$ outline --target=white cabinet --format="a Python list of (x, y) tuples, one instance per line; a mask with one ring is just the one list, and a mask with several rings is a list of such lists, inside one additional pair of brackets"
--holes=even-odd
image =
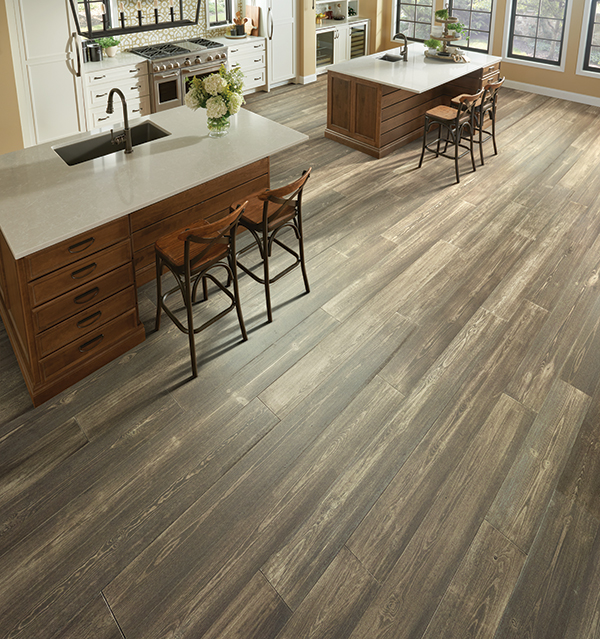
[(101, 63), (91, 63), (95, 68), (91, 70), (87, 70), (84, 76), (85, 84), (85, 98), (87, 113), (88, 131), (108, 124), (113, 125), (123, 121), (123, 112), (119, 97), (115, 99), (113, 114), (107, 114), (106, 109), (109, 92), (113, 87), (121, 90), (125, 96), (130, 119), (150, 114), (151, 108), (149, 80), (147, 62), (143, 61), (133, 64), (125, 64), (121, 66), (103, 67)]
[(318, 29), (316, 33), (316, 63), (317, 73), (322, 73), (331, 65), (368, 54), (369, 20), (361, 20)]
[(244, 92), (261, 88), (266, 87), (267, 82), (266, 71), (266, 47), (265, 38), (257, 37), (239, 44), (229, 45), (228, 52), (228, 60), (230, 67), (238, 66), (244, 74)]
[(254, 4), (260, 7), (260, 35), (266, 37), (267, 47), (267, 79), (268, 87), (288, 81), (296, 78), (297, 42), (297, 5), (296, 0), (254, 0)]
[(6, 3), (17, 84), (17, 88), (25, 146), (43, 143), (85, 131), (85, 111), (83, 105), (81, 70), (82, 65), (80, 45), (68, 0), (15, 0)]

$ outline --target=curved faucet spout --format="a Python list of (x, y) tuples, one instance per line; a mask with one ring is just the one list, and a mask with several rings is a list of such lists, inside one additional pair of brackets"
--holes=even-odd
[(125, 153), (133, 153), (131, 132), (129, 126), (126, 99), (122, 91), (118, 88), (114, 88), (109, 91), (108, 102), (106, 112), (111, 115), (114, 111), (113, 102), (115, 92), (120, 98), (122, 103), (124, 124), (124, 129), (122, 134), (112, 138), (113, 143), (117, 144), (123, 141), (125, 142)]
[(402, 47), (400, 51), (400, 52), (403, 58), (403, 62), (408, 60), (408, 41), (406, 35), (402, 33), (397, 33), (393, 36), (392, 40), (395, 41), (401, 41), (398, 39), (402, 38), (404, 43), (403, 49)]

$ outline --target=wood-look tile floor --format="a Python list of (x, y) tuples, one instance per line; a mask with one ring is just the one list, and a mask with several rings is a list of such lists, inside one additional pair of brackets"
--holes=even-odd
[(244, 276), (240, 283), (250, 340), (242, 344), (234, 314), (198, 337), (200, 377), (191, 381), (187, 339), (165, 320), (161, 332), (153, 333), (154, 285), (140, 289), (140, 310), (149, 334), (145, 343), (41, 407), (33, 410), (4, 331), (0, 335), (0, 636), (23, 639), (464, 639), (469, 638), (592, 639), (600, 636), (600, 109), (507, 89), (500, 94), (498, 153), (472, 174), (465, 158), (461, 183), (456, 186), (452, 162), (431, 157), (418, 171), (419, 141), (379, 161), (324, 138), (326, 86), (323, 78), (311, 85), (286, 87), (249, 97), (247, 108), (309, 134), (308, 143), (272, 158), (272, 183), (283, 184), (313, 166), (305, 197), (305, 231), (311, 294), (304, 295), (299, 271), (273, 286), (274, 322), (267, 325), (262, 288)]

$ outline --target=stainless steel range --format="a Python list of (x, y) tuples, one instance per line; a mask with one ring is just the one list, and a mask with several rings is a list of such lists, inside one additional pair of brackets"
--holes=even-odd
[(192, 77), (203, 77), (219, 70), (221, 64), (227, 65), (227, 47), (219, 43), (201, 38), (134, 48), (131, 52), (150, 60), (150, 75), (152, 91), (152, 111), (156, 112), (183, 105), (186, 91), (186, 84)]

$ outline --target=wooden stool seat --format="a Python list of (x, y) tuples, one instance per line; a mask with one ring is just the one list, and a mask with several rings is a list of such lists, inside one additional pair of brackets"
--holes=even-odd
[(456, 119), (457, 113), (457, 108), (453, 108), (449, 106), (439, 105), (427, 111), (426, 114), (431, 118), (435, 118), (440, 120), (451, 121)]

